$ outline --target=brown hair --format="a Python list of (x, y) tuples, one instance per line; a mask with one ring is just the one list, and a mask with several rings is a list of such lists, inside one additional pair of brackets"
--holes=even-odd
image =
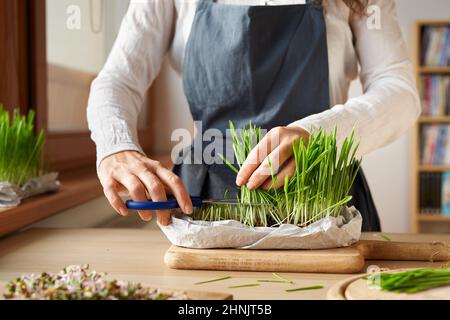
[[(351, 11), (353, 13), (362, 16), (366, 15), (366, 9), (368, 5), (369, 0), (342, 0), (347, 6)], [(310, 3), (314, 5), (320, 6), (324, 5), (322, 4), (327, 0), (309, 0)]]
[(342, 0), (350, 9), (352, 12), (360, 15), (364, 15), (367, 13), (365, 12), (368, 5), (368, 1), (370, 0)]

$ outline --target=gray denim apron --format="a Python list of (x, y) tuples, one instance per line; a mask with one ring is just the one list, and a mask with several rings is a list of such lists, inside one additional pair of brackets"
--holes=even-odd
[[(197, 9), (189, 39), (187, 44), (183, 68), (183, 83), (185, 92), (194, 120), (203, 124), (194, 144), (205, 147), (210, 143), (201, 141), (202, 134), (208, 129), (214, 128), (220, 130), (224, 135), (229, 126), (229, 119), (240, 127), (250, 122), (267, 130), (279, 126), (286, 126), (296, 120), (325, 111), (330, 107), (328, 57), (326, 26), (322, 8), (312, 5), (256, 6), (228, 5), (216, 3), (212, 0), (200, 0)], [(191, 195), (221, 199), (227, 190), (232, 195), (238, 192), (235, 182), (236, 175), (224, 164), (206, 164), (200, 159), (196, 158), (193, 146), (188, 153), (183, 155), (184, 160), (189, 159), (191, 164), (182, 164), (175, 167), (174, 172), (180, 176)], [(362, 171), (356, 180), (352, 193), (354, 197), (353, 203), (361, 212), (364, 218), (363, 229), (375, 231), (380, 229), (379, 218)], [(222, 148), (221, 153), (225, 154), (226, 150)]]

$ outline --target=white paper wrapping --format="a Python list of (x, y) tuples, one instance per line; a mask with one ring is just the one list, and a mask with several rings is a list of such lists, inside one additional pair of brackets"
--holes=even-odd
[(59, 189), (58, 173), (50, 173), (40, 177), (32, 179), (25, 184), (25, 185), (21, 187), (5, 182), (0, 182), (0, 208), (9, 208), (18, 206), (24, 199), (37, 195), (55, 191)]
[(247, 249), (325, 249), (351, 246), (360, 239), (362, 226), (362, 216), (355, 207), (346, 208), (343, 216), (338, 218), (327, 217), (304, 228), (287, 224), (276, 227), (261, 227), (251, 228), (237, 221), (219, 221), (215, 222), (195, 221), (188, 217), (174, 216), (171, 226), (159, 226), (173, 245), (189, 248), (198, 249), (226, 248)]

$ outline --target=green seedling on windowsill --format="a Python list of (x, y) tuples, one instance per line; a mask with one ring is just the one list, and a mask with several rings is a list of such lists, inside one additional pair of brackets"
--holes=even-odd
[(0, 182), (8, 182), (16, 185), (21, 186), (32, 178), (40, 176), (43, 172), (43, 162), (42, 157), (44, 142), (45, 142), (43, 130), (36, 134), (34, 125), (35, 113), (31, 110), (27, 116), (20, 115), (18, 110), (15, 110), (11, 119), (10, 115), (0, 104)]

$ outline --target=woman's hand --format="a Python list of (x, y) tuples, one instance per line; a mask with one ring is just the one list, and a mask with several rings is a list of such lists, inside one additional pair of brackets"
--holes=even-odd
[(237, 178), (236, 182), (238, 186), (242, 186), (246, 185), (249, 189), (254, 190), (260, 187), (266, 190), (270, 189), (273, 184), (271, 174), (276, 172), (277, 181), (275, 188), (277, 189), (283, 186), (286, 176), (291, 177), (295, 171), (295, 161), (293, 155), (293, 141), (299, 141), (303, 138), (306, 143), (309, 138), (309, 133), (304, 129), (297, 127), (277, 127), (270, 131), (251, 152), (242, 166)]
[[(134, 151), (125, 151), (110, 156), (104, 159), (101, 163), (99, 169), (99, 178), (105, 194), (111, 205), (121, 216), (128, 216), (128, 210), (118, 193), (122, 191), (128, 191), (133, 201), (148, 201), (147, 193), (153, 201), (167, 201), (167, 193), (174, 195), (182, 210), (186, 214), (192, 214), (193, 208), (191, 200), (180, 178), (171, 171), (163, 167), (161, 163), (147, 158), (139, 153)], [(171, 220), (170, 212), (164, 211), (158, 211), (154, 212), (144, 211), (137, 212), (144, 221), (151, 221), (153, 212), (157, 214), (158, 222), (164, 225), (170, 224)]]

